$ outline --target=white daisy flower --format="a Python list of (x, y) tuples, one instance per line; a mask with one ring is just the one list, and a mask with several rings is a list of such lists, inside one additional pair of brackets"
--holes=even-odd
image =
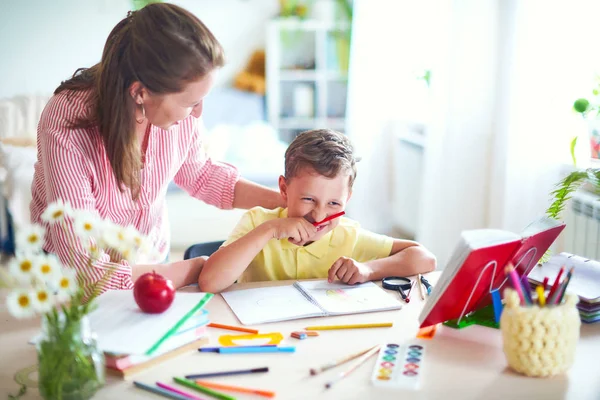
[(61, 275), (56, 282), (57, 293), (57, 297), (59, 301), (64, 301), (69, 299), (77, 290), (77, 275), (75, 270), (68, 268), (64, 268)]
[(55, 255), (50, 254), (46, 255), (41, 255), (37, 256), (34, 264), (34, 268), (33, 273), (40, 279), (44, 282), (50, 282), (55, 280), (56, 276), (60, 276), (61, 263)]
[(100, 257), (102, 253), (102, 248), (92, 239), (90, 239), (84, 246), (84, 248), (86, 252), (91, 258), (96, 259)]
[(41, 252), (44, 241), (45, 231), (44, 227), (38, 224), (30, 224), (32, 225), (27, 225), (18, 229), (15, 240), (17, 249), (21, 252), (36, 253)]
[(117, 225), (111, 223), (111, 224), (106, 225), (102, 235), (102, 241), (110, 248), (122, 253), (127, 250), (131, 247), (130, 242), (131, 241), (128, 236), (129, 232), (124, 228)]
[(13, 258), (9, 264), (9, 270), (12, 276), (20, 282), (26, 284), (30, 284), (33, 277), (34, 277), (34, 273), (37, 259), (34, 255), (27, 253), (20, 253), (14, 258)]
[(7, 308), (11, 315), (17, 318), (26, 318), (31, 316), (35, 314), (35, 311), (33, 307), (33, 303), (32, 299), (33, 293), (22, 289), (18, 289), (11, 292), (7, 297)]
[(41, 216), (42, 220), (49, 223), (55, 223), (63, 221), (65, 217), (69, 217), (73, 215), (73, 211), (69, 203), (66, 203), (59, 199), (56, 202), (49, 204)]
[(76, 210), (74, 213), (74, 230), (78, 237), (85, 243), (85, 241), (91, 238), (96, 238), (99, 236), (101, 229), (101, 222), (96, 214), (94, 214), (88, 211), (80, 210)]
[(40, 313), (45, 313), (51, 310), (54, 304), (54, 300), (52, 294), (45, 288), (35, 288), (31, 294), (31, 299), (34, 310)]

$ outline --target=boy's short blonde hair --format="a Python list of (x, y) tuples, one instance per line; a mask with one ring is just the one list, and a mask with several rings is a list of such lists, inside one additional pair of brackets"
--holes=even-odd
[(348, 137), (341, 133), (330, 129), (317, 129), (303, 132), (296, 136), (286, 151), (285, 156), (285, 178), (290, 179), (296, 176), (300, 170), (306, 167), (310, 167), (319, 174), (332, 179), (341, 173), (347, 173), (349, 177), (349, 186), (351, 189), (357, 174), (356, 164), (360, 159), (354, 156), (354, 148)]

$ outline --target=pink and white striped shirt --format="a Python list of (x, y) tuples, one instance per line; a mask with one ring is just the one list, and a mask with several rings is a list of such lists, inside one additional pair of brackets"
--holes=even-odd
[[(40, 217), (47, 205), (60, 199), (71, 204), (74, 209), (82, 209), (97, 213), (101, 217), (122, 226), (132, 225), (149, 238), (160, 256), (149, 263), (158, 263), (165, 259), (169, 250), (170, 235), (165, 198), (168, 185), (172, 180), (192, 196), (217, 207), (225, 209), (232, 208), (235, 185), (239, 178), (239, 172), (231, 165), (212, 161), (203, 151), (196, 118), (191, 115), (167, 131), (151, 125), (141, 179), (140, 198), (133, 202), (129, 188), (120, 192), (112, 171), (98, 128), (80, 129), (69, 128), (68, 122), (87, 113), (86, 92), (70, 92), (66, 91), (52, 97), (42, 113), (37, 132), (37, 159), (32, 187), (33, 200), (30, 206), (32, 222), (44, 224)], [(74, 248), (63, 228), (48, 225), (44, 250), (57, 254), (63, 264), (75, 267), (84, 284), (99, 281), (107, 270), (115, 268), (108, 254), (103, 254), (90, 270), (88, 253), (81, 248)], [(133, 287), (130, 265), (123, 259), (105, 289), (129, 289)]]

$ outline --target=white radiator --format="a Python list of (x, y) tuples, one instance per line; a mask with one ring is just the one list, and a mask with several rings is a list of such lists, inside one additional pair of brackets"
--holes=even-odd
[(567, 205), (565, 212), (565, 217), (566, 227), (564, 232), (563, 251), (578, 255), (589, 259), (600, 260), (600, 197), (593, 193), (585, 191), (576, 191)]

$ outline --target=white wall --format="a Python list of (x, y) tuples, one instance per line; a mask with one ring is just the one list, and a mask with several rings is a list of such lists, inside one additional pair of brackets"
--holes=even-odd
[[(0, 6), (0, 98), (21, 94), (49, 94), (79, 67), (88, 67), (99, 61), (105, 41), (111, 29), (132, 7), (132, 0), (2, 0)], [(217, 84), (226, 84), (244, 67), (253, 51), (265, 46), (265, 22), (278, 13), (278, 0), (180, 0), (173, 2), (195, 13), (213, 32), (225, 48), (228, 63), (221, 73)]]

